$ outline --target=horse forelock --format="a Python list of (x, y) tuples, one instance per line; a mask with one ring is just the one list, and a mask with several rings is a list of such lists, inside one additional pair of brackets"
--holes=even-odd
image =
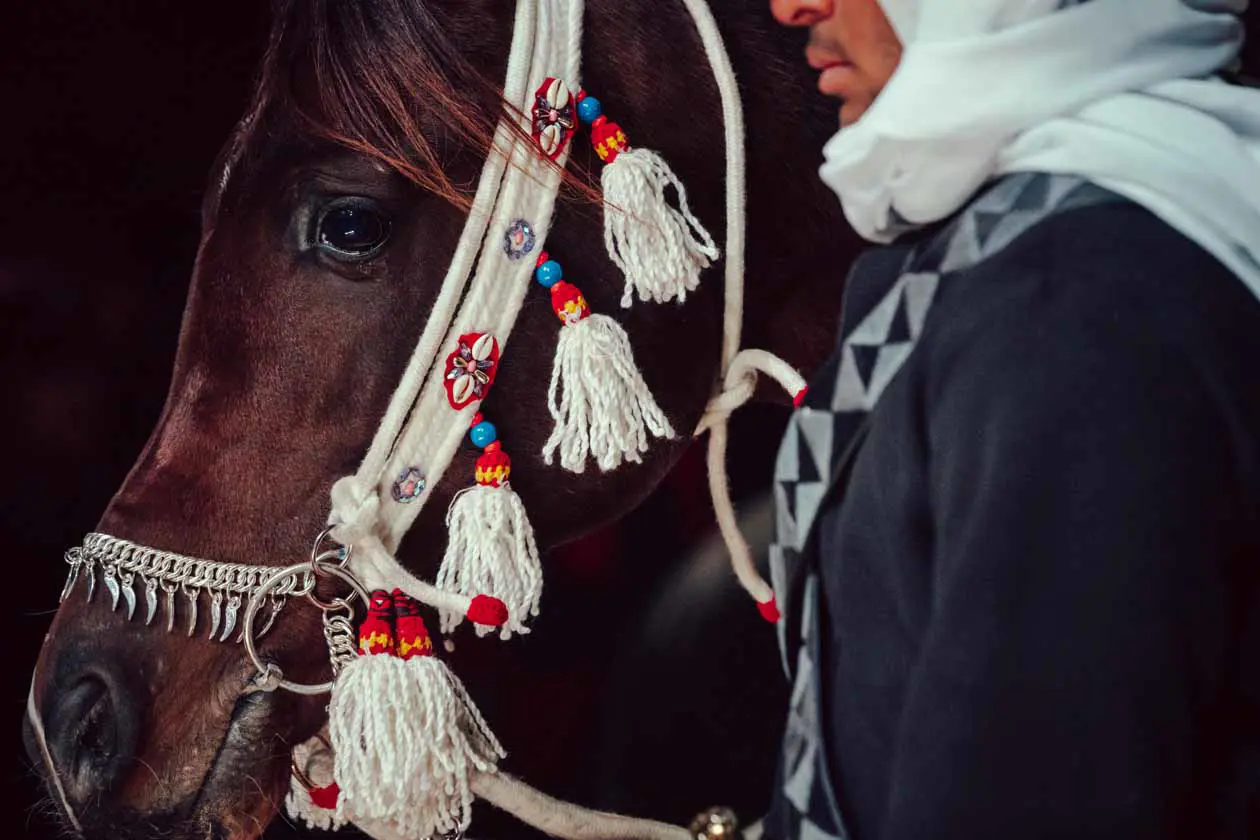
[[(243, 163), (283, 132), (270, 130), (282, 123), (307, 142), (331, 144), (371, 158), (418, 187), (468, 210), (476, 180), (453, 180), (449, 163), (460, 155), (479, 162), (488, 155), (500, 120), (526, 139), (516, 107), (502, 98), (502, 66), (510, 39), (511, 9), (501, 3), (466, 0), (453, 4), (395, 0), (353, 4), (328, 0), (279, 0), (274, 4), (272, 29), (252, 100), (215, 166), (207, 192), (203, 220), (211, 225), (227, 186)], [(564, 175), (568, 186), (590, 201), (599, 199), (587, 172)]]

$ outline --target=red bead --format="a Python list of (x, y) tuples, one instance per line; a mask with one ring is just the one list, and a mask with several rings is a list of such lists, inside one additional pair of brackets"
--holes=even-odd
[(590, 309), (580, 289), (572, 284), (562, 280), (554, 284), (551, 289), (551, 294), (553, 310), (561, 321), (567, 324), (575, 323), (590, 315)]
[(309, 790), (309, 794), (312, 804), (319, 808), (326, 810), (333, 810), (336, 808), (340, 790), (338, 784), (334, 782), (326, 787), (313, 788)]
[(505, 623), (509, 616), (507, 608), (501, 600), (485, 595), (477, 595), (472, 599), (466, 615), (471, 622), (480, 625), (498, 627)]
[(546, 251), (542, 251), (537, 259), (535, 268), (539, 267), (549, 259), (549, 255)]
[(628, 140), (620, 126), (613, 122), (607, 121), (606, 117), (602, 115), (594, 120), (591, 125), (591, 140), (593, 147), (602, 161), (608, 164), (613, 163), (618, 155), (629, 148)]
[(511, 469), (511, 457), (503, 451), (497, 440), (488, 445), (476, 462), (475, 473), (475, 481), (480, 485), (498, 487), (504, 482), (509, 480)]
[(484, 420), (484, 415), (480, 412), (475, 412), (470, 424), (470, 428), (475, 426)]

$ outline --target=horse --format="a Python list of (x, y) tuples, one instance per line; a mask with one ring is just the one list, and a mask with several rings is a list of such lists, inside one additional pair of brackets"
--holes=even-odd
[[(283, 567), (304, 560), (313, 537), (324, 529), (330, 486), (358, 465), (440, 292), (443, 274), (472, 203), (472, 186), (508, 111), (501, 92), (512, 31), (512, 5), (490, 0), (277, 0), (253, 98), (213, 166), (202, 209), (202, 231), (167, 401), (149, 440), (95, 530), (178, 554), (246, 565)], [(36, 663), (24, 726), (32, 759), (41, 769), (65, 824), (86, 837), (260, 837), (290, 779), (289, 747), (314, 735), (325, 722), (325, 702), (318, 697), (256, 690), (257, 668), (238, 646), (207, 639), (195, 615), (163, 630), (151, 602), (177, 593), (146, 593), (148, 621), (131, 620), (137, 594), (112, 582), (113, 610), (69, 587)], [(648, 496), (685, 452), (720, 374), (724, 302), (717, 263), (684, 303), (619, 309), (621, 288), (601, 238), (592, 153), (574, 150), (547, 249), (565, 255), (565, 276), (581, 277), (590, 308), (614, 314), (630, 338), (640, 369), (678, 435), (655, 441), (641, 461), (613, 471), (568, 471), (546, 464), (548, 368), (555, 343), (555, 316), (544, 305), (522, 308), (486, 406), (515, 455), (512, 480), (544, 552), (618, 519)], [(799, 370), (811, 371), (829, 352), (854, 239), (812, 172), (822, 143), (834, 130), (834, 111), (812, 94), (798, 36), (776, 28), (761, 0), (741, 0), (712, 8), (729, 52), (747, 121), (747, 247), (743, 343), (771, 351)], [(585, 12), (583, 80), (643, 145), (661, 151), (687, 185), (694, 214), (718, 231), (725, 220), (722, 106), (695, 27), (682, 3), (670, 0), (590, 0)], [(398, 554), (409, 570), (431, 579), (447, 537), (443, 515), (474, 468), (477, 452), (464, 448), (438, 483)], [(281, 663), (289, 679), (318, 683), (329, 669), (317, 610), (290, 608), (259, 643), (259, 656)], [(759, 386), (758, 398), (783, 399)]]

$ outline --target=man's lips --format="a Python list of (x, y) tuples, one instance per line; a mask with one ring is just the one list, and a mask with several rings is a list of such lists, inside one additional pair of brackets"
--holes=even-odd
[(818, 88), (821, 93), (831, 96), (843, 96), (848, 86), (848, 82), (852, 79), (856, 71), (852, 63), (845, 61), (838, 61), (821, 68), (818, 84)]
[(810, 49), (806, 51), (806, 60), (810, 67), (820, 72), (818, 88), (821, 93), (832, 96), (842, 96), (846, 83), (854, 75), (855, 67), (851, 62), (830, 52), (824, 53)]

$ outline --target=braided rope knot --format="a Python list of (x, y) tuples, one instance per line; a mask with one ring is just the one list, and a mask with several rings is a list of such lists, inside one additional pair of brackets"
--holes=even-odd
[(372, 550), (378, 548), (383, 551), (384, 547), (379, 534), (381, 508), (379, 495), (374, 487), (368, 487), (356, 476), (344, 476), (334, 484), (330, 493), (332, 510), (329, 521), (332, 526), (331, 537), (338, 542), (351, 548)]
[(751, 400), (756, 388), (758, 376), (756, 370), (749, 368), (732, 369), (726, 378), (723, 390), (712, 397), (708, 403), (693, 435), (698, 437), (718, 423), (726, 423), (734, 412)]

